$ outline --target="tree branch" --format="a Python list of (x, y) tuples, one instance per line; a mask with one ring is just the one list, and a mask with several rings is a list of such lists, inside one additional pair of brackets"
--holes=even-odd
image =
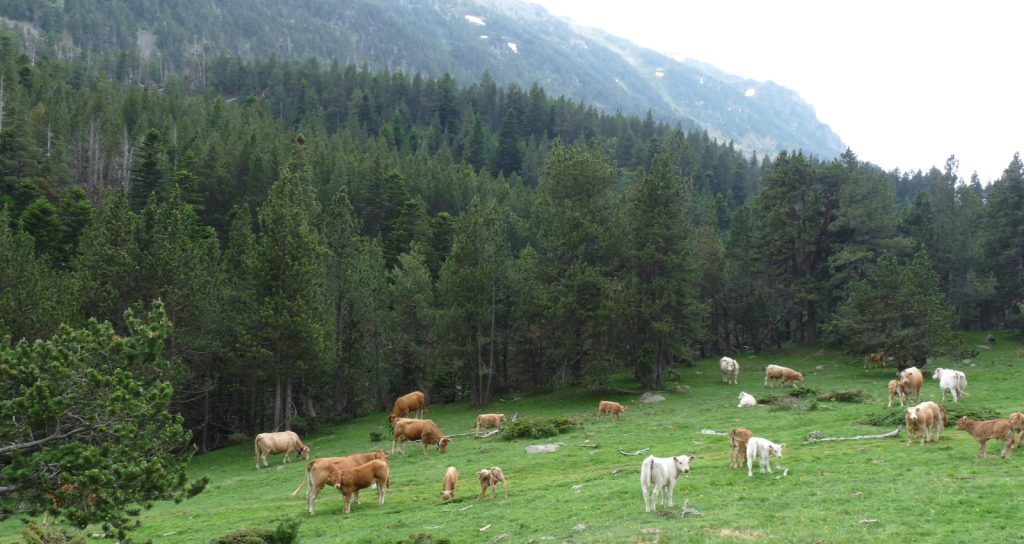
[(12, 452), (17, 451), (24, 453), (31, 451), (50, 441), (63, 439), (88, 430), (80, 427), (62, 434), (56, 434), (34, 441), (18, 444), (14, 444), (0, 448), (0, 457), (7, 457)]
[(849, 440), (870, 439), (887, 438), (899, 436), (900, 432), (904, 425), (900, 425), (892, 432), (876, 435), (867, 435), (851, 437), (824, 437), (816, 431), (811, 433), (805, 440), (805, 443), (810, 443), (824, 441), (838, 441)]

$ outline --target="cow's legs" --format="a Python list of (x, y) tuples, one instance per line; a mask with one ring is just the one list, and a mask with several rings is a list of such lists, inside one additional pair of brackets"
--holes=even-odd
[(676, 480), (671, 478), (668, 483), (667, 494), (668, 508), (673, 508), (673, 501), (674, 487)]
[[(377, 484), (378, 492), (378, 496), (377, 505), (381, 507), (384, 503), (384, 501), (386, 490), (386, 481), (377, 480)], [(358, 504), (358, 498), (357, 501)]]
[(344, 496), (344, 513), (351, 513), (351, 504), (352, 494), (347, 492)]

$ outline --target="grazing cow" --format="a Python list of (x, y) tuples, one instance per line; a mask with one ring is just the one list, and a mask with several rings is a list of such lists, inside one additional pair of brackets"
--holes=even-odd
[[(340, 470), (354, 468), (374, 460), (386, 460), (388, 452), (378, 449), (371, 452), (340, 457), (318, 458), (310, 460), (307, 464), (305, 471), (304, 479), (291, 495), (295, 496), (304, 486), (308, 486), (306, 495), (307, 511), (311, 516), (314, 512), (314, 503), (320, 491), (327, 481), (327, 477), (332, 473)], [(355, 502), (359, 504), (359, 493), (355, 491)]]
[(745, 455), (747, 444), (752, 435), (750, 431), (744, 428), (734, 428), (729, 432), (730, 456), (730, 468), (735, 469), (741, 468), (744, 462), (743, 459)]
[(502, 422), (506, 421), (505, 414), (479, 414), (476, 420), (476, 426), (475, 435), (479, 435), (482, 428), (484, 429), (492, 427), (499, 428)]
[(1005, 444), (1001, 454), (1004, 459), (1008, 458), (1013, 444), (1014, 433), (1011, 422), (1005, 419), (999, 419), (979, 421), (974, 421), (962, 416), (957, 422), (955, 428), (961, 430), (966, 430), (973, 438), (979, 442), (979, 452), (977, 456), (982, 458), (987, 456), (987, 440), (992, 439), (1003, 440)]
[(730, 384), (738, 384), (738, 379), (739, 365), (737, 361), (729, 357), (722, 357), (720, 360), (720, 366), (723, 383)]
[(458, 478), (458, 472), (454, 466), (449, 466), (444, 474), (443, 485), (441, 493), (441, 497), (443, 501), (448, 501), (453, 499)]
[(1009, 419), (1012, 428), (1015, 433), (1019, 433), (1018, 439), (1016, 445), (1018, 448), (1024, 445), (1024, 415), (1020, 412), (1015, 412), (1010, 415)]
[(663, 506), (669, 508), (673, 507), (673, 494), (677, 479), (681, 475), (688, 475), (691, 461), (695, 460), (695, 456), (682, 455), (666, 458), (659, 458), (651, 455), (642, 462), (641, 469), (641, 486), (646, 512), (654, 512), (657, 506), (658, 495), (661, 494)]
[(293, 452), (298, 453), (302, 459), (308, 459), (310, 450), (309, 447), (304, 445), (297, 434), (291, 431), (282, 431), (284, 432), (261, 433), (256, 436), (254, 441), (254, 445), (256, 460), (256, 468), (260, 470), (260, 461), (262, 458), (263, 466), (269, 466), (267, 460), (267, 454), (273, 454), (284, 453), (283, 463), (289, 462), (289, 455)]
[(941, 435), (945, 424), (946, 416), (945, 407), (930, 401), (925, 401), (913, 407), (907, 407), (905, 411), (905, 422), (908, 433), (907, 446), (911, 445), (914, 436), (921, 436), (921, 446), (928, 442), (937, 442)]
[(965, 375), (963, 372), (951, 369), (937, 368), (932, 376), (934, 380), (938, 380), (942, 394), (942, 399), (944, 402), (946, 392), (949, 391), (953, 398), (954, 402), (958, 402), (958, 398), (962, 396), (967, 396), (965, 389), (967, 384)]
[(426, 419), (421, 420), (404, 418), (399, 418), (394, 422), (392, 452), (393, 455), (396, 445), (400, 446), (402, 454), (404, 455), (404, 442), (408, 440), (421, 440), (423, 447), (423, 452), (426, 456), (428, 445), (437, 444), (438, 453), (445, 453), (449, 440), (432, 420)]
[(331, 473), (327, 478), (327, 482), (332, 485), (344, 495), (344, 513), (350, 513), (352, 496), (361, 489), (367, 488), (376, 483), (378, 492), (377, 506), (383, 505), (386, 491), (390, 487), (389, 464), (383, 460), (373, 460), (355, 468), (339, 470)]
[(426, 410), (425, 396), (423, 392), (416, 391), (400, 397), (396, 399), (390, 416), (388, 421), (393, 424), (396, 419), (406, 417), (411, 411), (416, 410), (416, 418), (420, 418)]
[(610, 401), (600, 401), (598, 415), (599, 417), (607, 413), (613, 415), (617, 419), (619, 418), (619, 414), (624, 413), (626, 407), (616, 402)]
[(915, 401), (920, 401), (920, 391), (923, 384), (923, 376), (921, 372), (917, 367), (911, 366), (899, 372), (899, 378), (904, 387), (907, 398), (913, 397)]
[(897, 396), (901, 407), (904, 406), (904, 402), (906, 398), (906, 386), (899, 380), (890, 380), (887, 387), (888, 391), (888, 407), (892, 408), (892, 401), (895, 394)]
[(500, 467), (492, 467), (489, 469), (483, 469), (475, 473), (481, 485), (481, 491), (477, 499), (478, 500), (484, 497), (489, 487), (492, 491), (492, 499), (496, 499), (496, 490), (498, 482), (502, 485), (504, 498), (507, 500), (507, 482)]
[(748, 470), (748, 477), (752, 477), (752, 466), (755, 456), (758, 460), (760, 473), (764, 474), (767, 467), (767, 471), (770, 475), (772, 471), (770, 464), (770, 455), (772, 454), (781, 459), (786, 444), (776, 444), (764, 438), (756, 437), (752, 437), (747, 440), (746, 451), (746, 458)]
[(765, 387), (767, 387), (776, 380), (780, 380), (784, 383), (793, 383), (795, 388), (796, 382), (803, 382), (803, 375), (799, 372), (786, 367), (770, 364), (765, 368)]
[(736, 407), (742, 407), (755, 406), (757, 403), (755, 398), (751, 395), (745, 392), (741, 392), (738, 398), (739, 403)]
[(883, 351), (879, 352), (871, 353), (865, 356), (864, 363), (864, 368), (866, 369), (871, 368), (875, 366), (880, 363), (884, 368), (889, 358), (887, 353)]

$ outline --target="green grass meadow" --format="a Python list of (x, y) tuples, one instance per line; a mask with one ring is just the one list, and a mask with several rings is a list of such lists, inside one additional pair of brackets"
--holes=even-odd
[[(179, 504), (159, 503), (145, 513), (133, 539), (161, 543), (198, 543), (250, 526), (273, 527), (281, 519), (299, 519), (299, 543), (394, 542), (422, 533), (460, 543), (485, 542), (878, 542), (1024, 542), (1024, 525), (1017, 516), (1024, 510), (1024, 453), (1015, 449), (1009, 461), (998, 457), (999, 443), (989, 442), (990, 457), (977, 460), (977, 442), (950, 425), (938, 444), (906, 446), (906, 432), (895, 438), (804, 444), (805, 437), (814, 430), (829, 436), (871, 435), (892, 431), (896, 426), (866, 426), (855, 421), (885, 411), (886, 382), (895, 375), (895, 368), (864, 370), (861, 361), (828, 349), (804, 347), (735, 357), (741, 366), (739, 386), (721, 384), (717, 360), (702, 360), (666, 386), (664, 403), (640, 404), (637, 395), (570, 390), (495, 403), (479, 410), (463, 404), (430, 407), (428, 413), (448, 435), (470, 431), (477, 413), (518, 411), (521, 417), (576, 417), (583, 426), (549, 440), (455, 437), (444, 455), (432, 448), (425, 458), (416, 443), (390, 458), (392, 486), (382, 507), (375, 506), (375, 491), (364, 491), (363, 503), (344, 515), (341, 495), (328, 487), (322, 491), (313, 517), (305, 513), (304, 493), (289, 495), (302, 480), (304, 461), (281, 465), (281, 456), (273, 456), (270, 469), (255, 470), (251, 443), (197, 457), (190, 468), (195, 476), (210, 475), (207, 491)], [(927, 367), (921, 399), (940, 401), (940, 389), (930, 375), (938, 365), (965, 370), (968, 380), (966, 404), (993, 408), (1004, 417), (1024, 407), (1021, 397), (1024, 346), (1007, 332), (969, 363), (934, 362)], [(765, 405), (742, 409), (735, 407), (740, 390), (759, 398), (789, 386), (763, 387), (763, 367), (771, 362), (804, 371), (804, 386), (820, 391), (862, 389), (871, 395), (870, 403), (843, 403), (803, 399), (793, 408)], [(689, 477), (681, 478), (675, 490), (675, 513), (645, 514), (639, 483), (639, 465), (646, 456), (696, 455)], [(727, 438), (699, 433), (703, 428), (724, 432), (737, 425), (788, 447), (779, 464), (789, 469), (788, 476), (753, 474), (730, 469)], [(386, 431), (386, 413), (379, 413), (307, 437), (314, 457), (343, 455), (391, 445), (369, 441), (371, 431)], [(502, 467), (509, 483), (509, 500), (477, 499), (476, 470), (494, 465)], [(442, 503), (439, 497), (443, 473), (452, 464), (461, 475), (454, 502)], [(628, 408), (620, 420), (595, 417), (599, 399), (622, 401)], [(548, 442), (565, 443), (556, 453), (526, 455), (524, 446)], [(0, 523), (0, 542), (19, 539), (20, 520)], [(703, 514), (681, 518), (678, 513), (685, 499)], [(651, 449), (640, 456), (623, 456), (618, 450)], [(638, 386), (623, 377), (614, 386), (634, 389)], [(978, 345), (985, 334), (971, 334), (967, 341)], [(675, 390), (680, 382), (691, 388), (686, 394)]]

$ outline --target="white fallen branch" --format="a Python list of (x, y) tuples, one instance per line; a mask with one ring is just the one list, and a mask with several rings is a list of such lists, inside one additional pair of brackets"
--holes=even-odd
[(898, 437), (904, 425), (900, 425), (894, 430), (887, 433), (875, 435), (866, 435), (851, 437), (825, 437), (819, 432), (815, 431), (809, 434), (804, 443), (810, 443), (824, 441), (840, 441), (849, 440), (872, 439), (876, 439)]
[(720, 432), (714, 430), (708, 429), (703, 429), (699, 431), (699, 434), (709, 435), (728, 436), (728, 433)]
[(641, 454), (649, 450), (649, 448), (650, 447), (639, 450), (638, 450), (632, 453), (630, 453), (623, 451), (620, 447), (618, 450), (619, 453), (626, 456), (636, 456)]

